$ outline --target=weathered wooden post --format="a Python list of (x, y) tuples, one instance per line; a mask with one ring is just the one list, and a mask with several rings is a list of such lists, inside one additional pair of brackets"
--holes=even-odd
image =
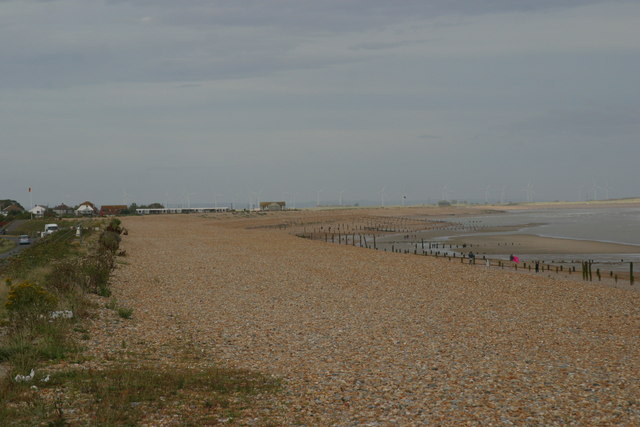
[(630, 285), (633, 285), (634, 283), (633, 263), (634, 262), (630, 262)]

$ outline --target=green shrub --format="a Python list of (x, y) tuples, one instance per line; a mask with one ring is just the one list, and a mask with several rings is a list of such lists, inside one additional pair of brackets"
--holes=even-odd
[(81, 266), (77, 259), (66, 259), (54, 264), (51, 271), (45, 278), (45, 282), (48, 287), (55, 289), (60, 292), (66, 293), (74, 289), (80, 283), (81, 279), (80, 274)]
[(99, 238), (99, 242), (100, 246), (106, 249), (112, 253), (116, 252), (119, 246), (121, 239), (118, 232), (110, 231), (107, 230), (102, 233)]
[(95, 255), (84, 258), (81, 264), (81, 286), (86, 292), (93, 293), (103, 296), (109, 296), (108, 283), (110, 275), (111, 266), (109, 261), (105, 261), (104, 257)]
[(20, 317), (34, 315), (38, 315), (51, 310), (55, 308), (56, 302), (56, 298), (49, 292), (39, 285), (27, 282), (24, 282), (16, 285), (12, 285), (9, 291), (5, 306), (9, 312)]
[(121, 222), (118, 218), (112, 218), (106, 229), (107, 231), (112, 232), (119, 234), (121, 234), (122, 233)]
[(119, 307), (117, 310), (118, 315), (122, 318), (126, 319), (130, 319), (132, 315), (133, 311), (133, 309), (124, 307)]
[(117, 307), (117, 301), (115, 298), (111, 298), (110, 301), (105, 304), (105, 308), (112, 310), (115, 310)]

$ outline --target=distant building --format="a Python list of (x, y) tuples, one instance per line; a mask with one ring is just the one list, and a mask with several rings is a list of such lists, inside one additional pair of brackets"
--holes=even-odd
[(37, 217), (43, 217), (47, 209), (46, 207), (39, 205), (37, 205), (28, 211), (28, 212)]
[(92, 216), (98, 214), (98, 210), (93, 203), (89, 202), (90, 201), (86, 201), (81, 204), (78, 207), (75, 211), (75, 215), (80, 216)]
[(260, 202), (260, 210), (275, 211), (280, 211), (285, 209), (287, 204), (283, 201), (271, 201), (269, 202)]
[(227, 212), (231, 210), (229, 207), (202, 207), (200, 208), (137, 208), (136, 213), (140, 215), (161, 214), (178, 214), (201, 213), (214, 213)]
[(72, 215), (74, 213), (74, 209), (73, 208), (66, 205), (66, 204), (63, 203), (53, 208), (53, 212), (58, 216)]
[(125, 205), (103, 205), (100, 209), (100, 216), (118, 215), (123, 214), (121, 213), (129, 208)]
[(1, 214), (3, 215), (18, 214), (24, 212), (24, 210), (20, 207), (14, 204), (13, 204), (6, 207), (0, 211)]

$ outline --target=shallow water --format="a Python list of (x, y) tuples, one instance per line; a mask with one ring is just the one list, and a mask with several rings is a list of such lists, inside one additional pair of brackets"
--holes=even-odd
[[(467, 234), (474, 234), (482, 232), (484, 228), (500, 226), (511, 226), (524, 225), (520, 230), (494, 234), (528, 234), (546, 237), (553, 237), (597, 241), (639, 245), (640, 253), (640, 208), (627, 208), (604, 207), (602, 208), (578, 209), (551, 209), (509, 212), (500, 214), (461, 218), (441, 218), (445, 221), (460, 224), (466, 227), (475, 227), (476, 231)], [(525, 226), (534, 223), (543, 225)]]
[[(603, 253), (581, 254), (537, 254), (517, 253), (521, 260), (529, 262), (535, 260), (551, 264), (570, 266), (580, 265), (581, 261), (594, 260), (594, 271), (598, 268), (603, 271), (628, 271), (629, 262), (640, 263), (640, 208), (618, 207), (603, 207), (584, 209), (546, 209), (510, 212), (470, 217), (447, 217), (438, 219), (451, 223), (451, 235), (442, 235), (426, 239), (432, 242), (439, 242), (437, 250), (440, 254), (452, 256), (466, 254), (470, 248), (454, 247), (447, 247), (447, 241), (449, 237), (484, 235), (528, 234), (537, 236), (638, 245), (638, 253), (629, 254)], [(396, 235), (380, 239), (381, 247), (391, 251), (392, 244), (395, 249), (419, 253), (423, 251), (421, 242), (424, 235), (419, 233), (408, 237)], [(512, 250), (505, 246), (505, 254), (491, 254), (489, 258), (508, 260)], [(496, 232), (494, 227), (513, 227), (510, 231)]]

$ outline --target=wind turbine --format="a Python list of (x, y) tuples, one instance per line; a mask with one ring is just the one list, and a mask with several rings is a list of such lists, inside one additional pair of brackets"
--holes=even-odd
[(384, 193), (385, 187), (383, 186), (380, 191), (381, 207), (384, 207)]
[[(214, 208), (215, 208), (219, 207), (217, 205), (218, 194), (214, 194), (213, 196), (213, 200)], [(220, 194), (220, 196), (224, 196), (224, 194)]]
[(489, 204), (489, 194), (491, 187), (490, 185), (487, 185), (484, 192), (484, 196), (485, 204)]
[(528, 203), (529, 203), (533, 202), (535, 194), (534, 188), (532, 183), (533, 182), (529, 181), (527, 186), (524, 190), (526, 194), (526, 199)]
[(593, 178), (592, 193), (593, 191), (593, 200), (597, 200), (597, 194), (598, 188), (600, 188), (596, 183), (595, 178)]
[(123, 204), (127, 206), (131, 205), (130, 204), (129, 202), (132, 195), (128, 194), (125, 188), (122, 189), (123, 200)]
[(504, 204), (505, 194), (506, 188), (504, 185), (501, 192), (500, 204)]
[(190, 209), (191, 207), (190, 202), (190, 198), (192, 195), (196, 195), (198, 193), (188, 193), (186, 194), (187, 204), (187, 208)]
[(259, 197), (257, 192), (250, 192), (249, 195), (249, 205), (250, 209), (257, 208), (259, 205), (259, 201), (258, 203)]
[(290, 205), (292, 209), (295, 209), (295, 194), (291, 192), (283, 192), (285, 191), (282, 192), (283, 202), (284, 200), (286, 204), (287, 202), (288, 197), (289, 199)]
[(448, 201), (448, 189), (446, 184), (445, 184), (442, 189), (442, 196), (441, 200), (446, 201)]
[(321, 189), (316, 191), (317, 195), (317, 200), (316, 207), (319, 207), (320, 205), (320, 194), (321, 194), (323, 190)]
[(614, 188), (610, 186), (608, 180), (607, 180), (605, 185), (605, 196), (607, 200), (610, 200), (609, 195), (609, 191), (615, 192)]
[(346, 190), (344, 189), (340, 191), (339, 192), (339, 205), (342, 206), (343, 204), (343, 195)]

